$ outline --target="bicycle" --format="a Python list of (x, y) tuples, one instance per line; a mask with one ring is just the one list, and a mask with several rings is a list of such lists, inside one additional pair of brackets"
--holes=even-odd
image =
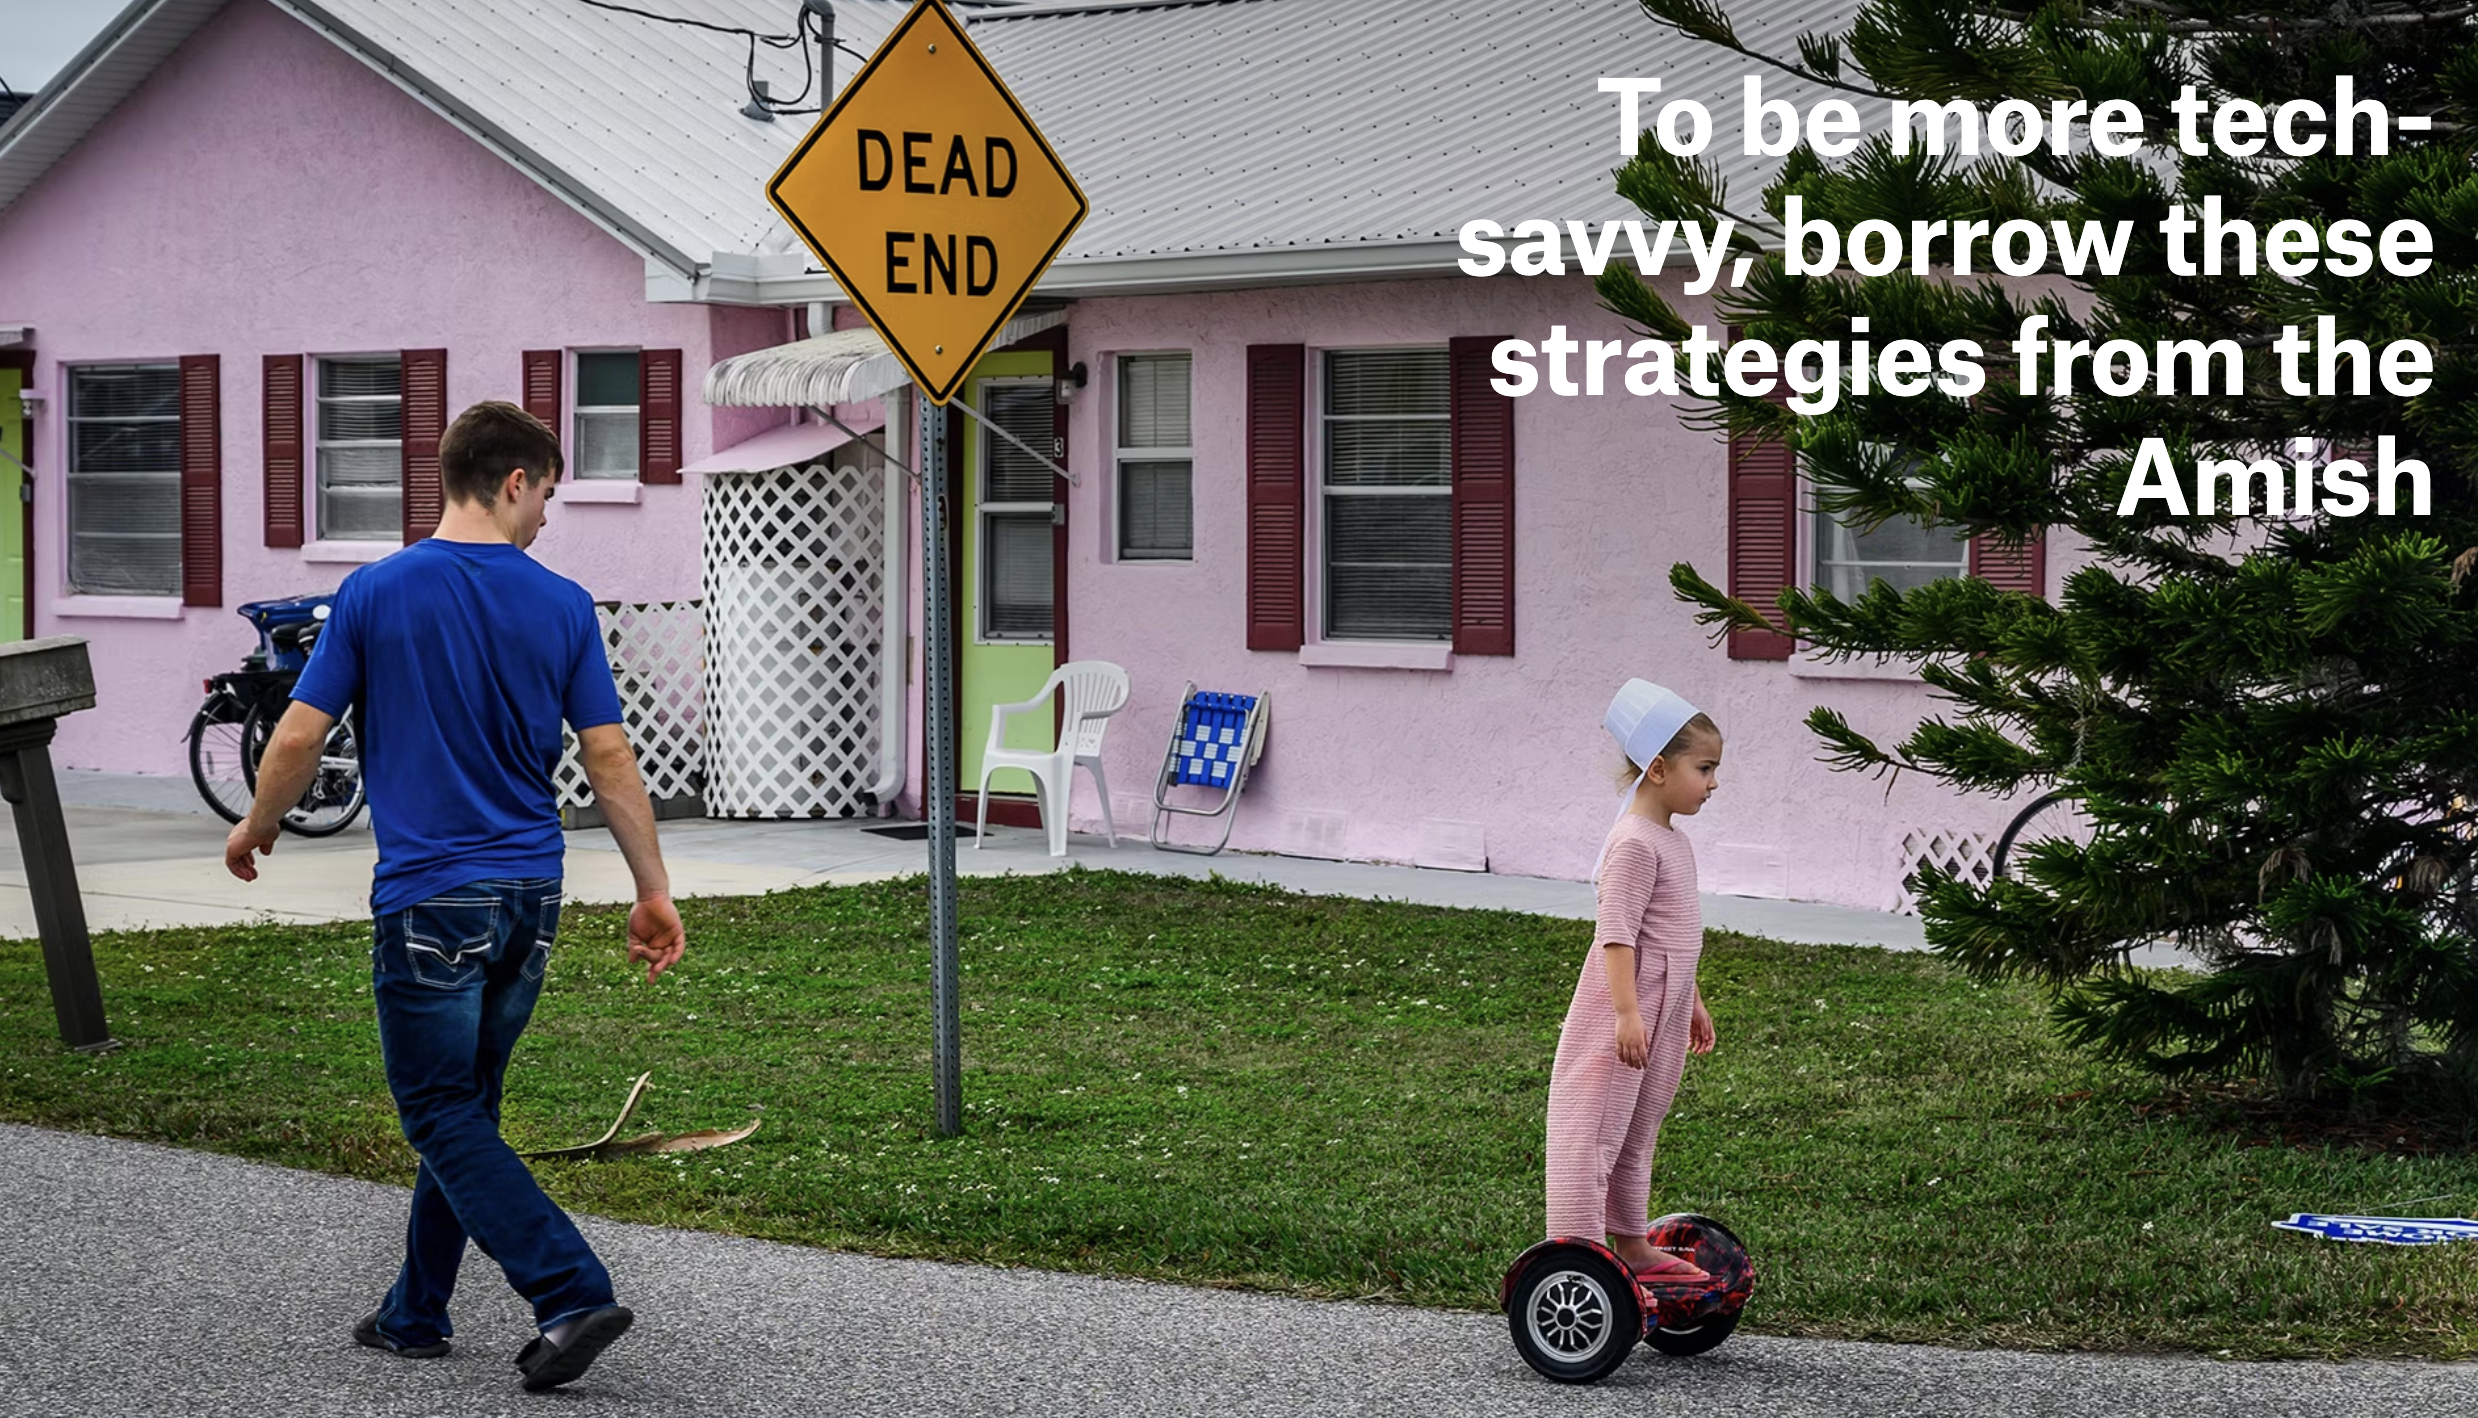
[[(316, 595), (242, 605), (238, 611), (260, 630), (261, 645), (244, 658), (242, 669), (210, 677), (202, 683), (206, 695), (188, 730), (188, 753), (193, 782), (212, 811), (230, 823), (242, 821), (256, 795), (258, 764), (325, 619), (331, 597)], [(326, 837), (342, 830), (359, 816), (365, 801), (356, 717), (350, 709), (331, 726), (310, 786), (281, 822), (284, 828), (302, 836)]]
[(1991, 879), (2025, 880), (2025, 874), (2012, 859), (2014, 845), (2026, 838), (2031, 841), (2056, 839), (2087, 845), (2094, 833), (2094, 822), (2080, 804), (2079, 795), (2058, 789), (2033, 800), (2007, 826), (1998, 839), (1991, 857)]

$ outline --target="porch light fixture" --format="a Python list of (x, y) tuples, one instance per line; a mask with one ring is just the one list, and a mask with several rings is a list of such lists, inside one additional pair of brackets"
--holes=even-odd
[(1084, 362), (1079, 361), (1073, 364), (1059, 381), (1057, 387), (1057, 399), (1060, 404), (1070, 403), (1075, 391), (1086, 387), (1089, 380), (1089, 368)]

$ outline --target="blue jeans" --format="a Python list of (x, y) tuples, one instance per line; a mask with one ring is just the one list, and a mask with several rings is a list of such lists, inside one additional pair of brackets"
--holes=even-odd
[(614, 1302), (609, 1275), (568, 1216), (545, 1195), (498, 1129), (504, 1070), (533, 1009), (555, 936), (561, 900), (560, 879), (482, 880), (374, 919), (374, 994), (386, 1075), (404, 1134), (422, 1159), (414, 1185), (403, 1269), (378, 1313), (381, 1333), (402, 1346), (429, 1343), (452, 1334), (447, 1309), (468, 1237), (502, 1268), (510, 1284), (531, 1303), (540, 1327)]

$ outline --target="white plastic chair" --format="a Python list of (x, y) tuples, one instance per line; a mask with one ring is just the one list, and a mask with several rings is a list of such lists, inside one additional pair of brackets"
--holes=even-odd
[[(1080, 660), (1057, 667), (1036, 696), (1021, 703), (994, 705), (977, 796), (976, 851), (986, 837), (989, 777), (1000, 768), (1019, 768), (1033, 775), (1050, 856), (1066, 855), (1066, 807), (1074, 767), (1088, 768), (1096, 784), (1109, 845), (1116, 847), (1115, 827), (1100, 752), (1108, 718), (1126, 705), (1130, 692), (1128, 673), (1115, 663)], [(1064, 708), (1056, 750), (1041, 753), (1003, 746), (1008, 717), (1045, 708), (1054, 693), (1064, 693)]]

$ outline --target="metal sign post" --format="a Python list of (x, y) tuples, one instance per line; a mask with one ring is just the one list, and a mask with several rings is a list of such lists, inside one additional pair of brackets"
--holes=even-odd
[(916, 384), (913, 401), (918, 411), (924, 589), (925, 732), (927, 740), (928, 863), (933, 980), (933, 1083), (938, 1133), (949, 1138), (961, 1133), (959, 985), (956, 900), (956, 769), (950, 592), (944, 523), (947, 411)]

